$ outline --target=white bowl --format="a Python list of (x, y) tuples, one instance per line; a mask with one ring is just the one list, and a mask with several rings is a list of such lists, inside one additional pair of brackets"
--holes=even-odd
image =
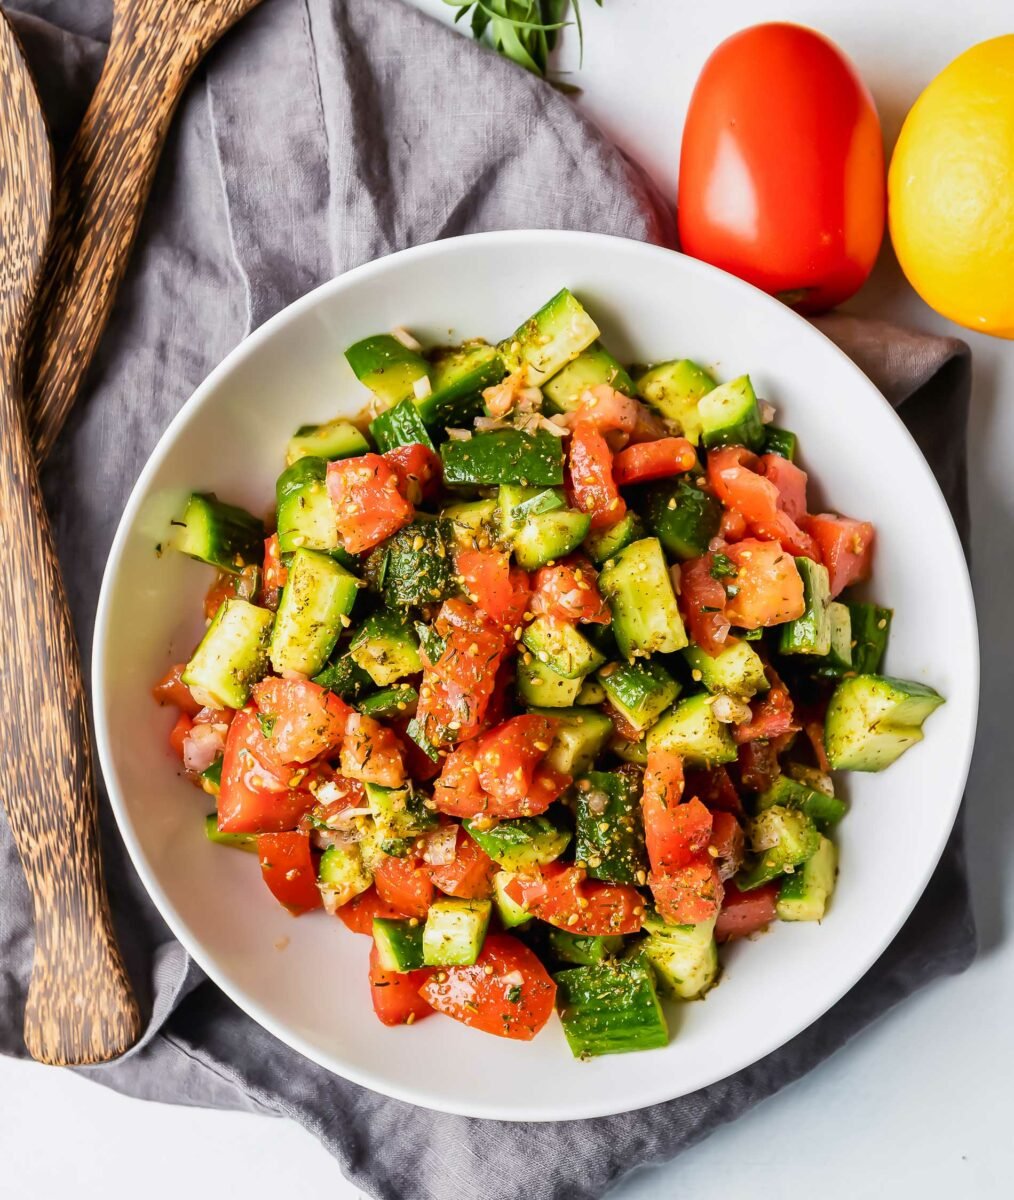
[[(534, 1121), (593, 1117), (637, 1108), (689, 1093), (746, 1067), (805, 1029), (858, 981), (898, 932), (933, 872), (958, 810), (973, 742), (977, 702), (977, 639), (969, 578), (954, 527), (931, 472), (899, 419), (869, 381), (832, 343), (781, 304), (728, 275), (681, 255), (628, 240), (569, 232), (504, 232), (457, 238), (411, 249), (349, 271), (288, 307), (237, 347), (192, 396), (161, 439), (130, 497), (108, 561), (98, 610), (93, 663), (94, 705), (99, 755), (116, 817), (136, 868), (170, 927), (207, 974), (248, 1014), (303, 1055), (356, 1083), (419, 1105), (478, 1117)], [(725, 978), (704, 1002), (670, 1008), (671, 1040), (665, 1049), (582, 1062), (572, 1059), (557, 1019), (527, 1045), (482, 1035), (439, 1015), (411, 1028), (387, 1029), (372, 1014), (366, 977), (369, 942), (320, 912), (293, 920), (278, 906), (260, 880), (255, 858), (206, 843), (200, 818), (211, 804), (178, 775), (165, 741), (173, 716), (149, 701), (149, 688), (170, 663), (186, 657), (202, 630), (200, 599), (209, 583), (209, 568), (155, 549), (190, 490), (210, 490), (259, 512), (269, 508), (285, 442), (296, 425), (359, 412), (367, 397), (343, 359), (343, 348), (366, 335), (404, 324), (427, 342), (506, 334), (565, 284), (587, 302), (613, 352), (626, 362), (692, 356), (727, 378), (749, 371), (760, 393), (776, 405), (779, 423), (798, 432), (816, 500), (877, 524), (876, 575), (868, 594), (897, 610), (887, 661), (889, 672), (934, 685), (949, 701), (928, 721), (926, 739), (883, 774), (848, 777), (851, 810), (840, 828), (841, 873), (832, 908), (822, 925), (786, 925), (725, 951)]]

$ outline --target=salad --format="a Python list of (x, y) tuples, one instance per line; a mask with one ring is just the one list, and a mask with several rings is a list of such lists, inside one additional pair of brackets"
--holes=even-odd
[(822, 921), (836, 884), (835, 827), (846, 813), (832, 770), (882, 771), (922, 737), (923, 720), (944, 700), (933, 688), (880, 674), (893, 612), (849, 592), (870, 576), (875, 535), (870, 523), (833, 513), (810, 513), (795, 434), (777, 426), (746, 375), (721, 384), (690, 359), (628, 368), (611, 356), (586, 308), (565, 288), (504, 341), (425, 349), (403, 329), (358, 341), (345, 356), (372, 399), (363, 419), (300, 427), (289, 441), (270, 522), (206, 493), (193, 493), (172, 530), (171, 545), (216, 570), (204, 607), (208, 630), (188, 661), (172, 668), (154, 693), (180, 710), (169, 740), (188, 778), (217, 802), (204, 827), (211, 842), (256, 853), (266, 887), (294, 915), (321, 908), (370, 940), (369, 985), (377, 1017), (394, 1026), (442, 1013), (488, 1034), (530, 1040), (558, 1010), (571, 1051), (581, 1057), (664, 1046), (669, 1036), (661, 998), (699, 999), (718, 981), (721, 945), (779, 922)]

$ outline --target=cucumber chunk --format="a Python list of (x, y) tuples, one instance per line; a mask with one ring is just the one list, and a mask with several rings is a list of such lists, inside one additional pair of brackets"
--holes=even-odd
[(204, 827), (206, 839), (213, 843), (257, 854), (257, 835), (245, 833), (227, 833), (219, 831), (217, 813), (212, 813), (205, 816)]
[(824, 657), (828, 655), (831, 647), (830, 588), (827, 568), (806, 557), (796, 557), (795, 562), (803, 582), (805, 610), (802, 615), (782, 625), (779, 646), (780, 652), (785, 655), (804, 654)]
[(448, 898), (433, 902), (428, 912), (423, 932), (423, 961), (426, 966), (472, 965), (479, 956), (488, 926), (492, 908), (491, 901)]
[(495, 500), (487, 499), (454, 504), (443, 509), (442, 516), (449, 523), (455, 547), (459, 549), (486, 549), (496, 541), (497, 525), (497, 505)]
[(930, 686), (886, 676), (864, 674), (845, 679), (836, 688), (828, 707), (825, 723), (825, 748), (832, 768), (865, 771), (878, 771), (886, 768), (923, 737), (922, 726), (926, 719), (945, 699)]
[(887, 645), (894, 610), (868, 603), (852, 602), (847, 605), (850, 616), (852, 655), (851, 668), (858, 674), (876, 674), (880, 671)]
[(414, 400), (410, 398), (401, 401), (375, 418), (368, 427), (379, 451), (383, 453), (404, 445), (421, 444), (432, 450), (434, 446)]
[(600, 566), (632, 542), (645, 537), (644, 526), (638, 514), (629, 510), (621, 520), (609, 528), (586, 536), (584, 543), (584, 547), (595, 566)]
[(512, 899), (506, 890), (510, 882), (517, 877), (515, 873), (506, 871), (500, 871), (493, 878), (494, 894), (494, 903), (501, 923), (505, 929), (517, 928), (528, 924), (534, 919), (525, 907)]
[(516, 688), (518, 698), (526, 707), (539, 706), (556, 709), (572, 707), (582, 689), (582, 677), (565, 678), (533, 656), (527, 664), (522, 658), (517, 661)]
[(647, 740), (644, 736), (639, 741), (631, 742), (617, 734), (609, 743), (609, 750), (624, 762), (643, 768), (647, 765)]
[(357, 378), (388, 406), (393, 406), (403, 399), (415, 397), (415, 382), (430, 378), (428, 364), (420, 353), (407, 347), (391, 334), (380, 334), (359, 341), (345, 350), (345, 356)]
[(668, 1030), (650, 967), (638, 958), (571, 968), (553, 975), (558, 988), (557, 1003), (566, 1038), (574, 1056), (580, 1058), (664, 1047), (668, 1041)]
[(556, 771), (574, 777), (582, 774), (593, 766), (595, 760), (612, 735), (613, 723), (604, 713), (589, 707), (569, 707), (565, 708), (533, 707), (529, 711), (554, 719), (557, 723), (545, 762)]
[(426, 519), (417, 517), (370, 552), (367, 570), (379, 579), (385, 603), (390, 608), (400, 608), (437, 602), (453, 594), (455, 590), (452, 549), (453, 537), (450, 523), (443, 518)]
[(826, 914), (827, 906), (834, 889), (837, 870), (837, 851), (833, 842), (822, 836), (817, 849), (801, 868), (785, 878), (780, 889), (776, 907), (777, 917), (784, 921), (821, 921)]
[(392, 853), (387, 844), (415, 838), (437, 827), (438, 821), (436, 815), (426, 807), (422, 795), (416, 792), (410, 783), (400, 787), (386, 787), (372, 783), (365, 783), (365, 788), (367, 803), (370, 809), (382, 847), (388, 853)]
[(612, 628), (620, 652), (629, 660), (637, 656), (648, 656), (654, 653), (670, 653), (687, 646), (688, 640), (678, 608), (668, 568), (658, 538), (645, 538), (630, 544), (604, 565), (599, 577), (599, 587), (612, 612)]
[(680, 691), (680, 685), (659, 662), (646, 661), (639, 663), (611, 663), (599, 670), (597, 676), (612, 706), (639, 732), (647, 730), (676, 699)]
[(685, 437), (696, 445), (700, 442), (702, 431), (699, 402), (702, 397), (717, 387), (716, 381), (704, 368), (688, 359), (662, 363), (650, 368), (637, 379), (637, 390), (647, 403), (664, 417), (676, 423)]
[(832, 600), (828, 607), (828, 618), (830, 629), (830, 646), (828, 654), (822, 658), (815, 668), (815, 675), (826, 678), (840, 678), (850, 671), (852, 666), (852, 649), (851, 618), (848, 605)]
[(745, 375), (714, 388), (700, 399), (698, 406), (702, 430), (702, 439), (706, 448), (728, 445), (740, 445), (757, 452), (763, 447), (764, 427), (758, 402), (749, 376)]
[(484, 411), (482, 391), (500, 382), (506, 373), (506, 369), (495, 346), (479, 341), (472, 341), (461, 346), (442, 348), (433, 352), (431, 366), (432, 391), (415, 402), (424, 424), (433, 430), (466, 425)]
[(577, 965), (597, 965), (617, 956), (623, 950), (624, 940), (623, 936), (615, 935), (596, 936), (575, 934), (562, 929), (550, 928), (548, 932), (548, 941), (553, 956), (561, 962)]
[(575, 862), (586, 864), (589, 878), (615, 883), (642, 884), (646, 877), (647, 865), (640, 805), (640, 783), (636, 773), (627, 767), (614, 772), (593, 771), (578, 780), (575, 788), (576, 808)]
[(587, 389), (607, 384), (628, 397), (636, 397), (637, 393), (632, 379), (622, 364), (597, 341), (564, 367), (542, 386), (549, 411), (568, 412), (577, 409), (582, 395)]
[(500, 865), (505, 871), (514, 872), (526, 867), (549, 864), (559, 858), (571, 840), (571, 833), (547, 816), (541, 815), (536, 817), (503, 820), (491, 828), (483, 828), (481, 822), (464, 820), (464, 828), (486, 854)]
[(514, 429), (505, 429), (476, 435), (466, 441), (447, 441), (440, 448), (445, 483), (449, 486), (492, 486), (511, 483), (525, 486), (554, 487), (563, 485), (563, 451), (560, 439), (545, 430), (527, 433)]
[(580, 693), (577, 698), (577, 705), (582, 706), (594, 706), (603, 703), (606, 698), (605, 690), (596, 678), (587, 677), (583, 680)]
[(268, 647), (275, 618), (271, 612), (238, 598), (229, 598), (223, 602), (182, 674), (182, 682), (198, 692), (213, 707), (240, 709), (246, 704), (252, 686), (268, 672)]
[(541, 615), (525, 627), (522, 640), (526, 648), (531, 651), (537, 660), (565, 679), (579, 679), (605, 662), (604, 657), (587, 638), (582, 635), (574, 625)]
[(801, 810), (821, 830), (840, 821), (847, 811), (847, 806), (841, 799), (810, 787), (785, 775), (780, 775), (765, 792), (758, 794), (756, 806), (758, 812), (774, 806), (779, 806)]
[(646, 738), (648, 751), (657, 749), (670, 751), (680, 754), (688, 766), (707, 767), (737, 761), (737, 750), (730, 729), (716, 718), (713, 711), (713, 697), (707, 693), (699, 693), (681, 700), (649, 730)]
[(347, 420), (337, 419), (326, 423), (300, 426), (288, 442), (286, 453), (286, 464), (290, 466), (301, 458), (316, 457), (327, 461), (331, 461), (360, 456), (369, 452), (369, 444), (358, 428)]
[(336, 644), (361, 584), (358, 579), (330, 557), (316, 551), (300, 549), (294, 553), (288, 568), (288, 575), (279, 603), (270, 649), (271, 665), (277, 674), (293, 670), (313, 677), (323, 670)]
[(325, 908), (330, 914), (372, 886), (373, 875), (364, 861), (359, 843), (350, 844), (329, 846), (322, 854), (318, 868), (318, 884)]
[(415, 688), (409, 685), (399, 685), (380, 690), (358, 702), (357, 707), (361, 713), (378, 719), (397, 717), (411, 714), (418, 700), (418, 693)]
[(339, 545), (337, 517), (329, 496), (326, 483), (327, 462), (323, 458), (315, 456), (305, 456), (298, 459), (279, 476), (276, 486), (277, 522), (279, 552), (286, 555), (299, 549), (333, 552)]
[(642, 928), (648, 936), (637, 947), (637, 952), (644, 954), (653, 967), (659, 991), (664, 995), (683, 1000), (693, 1000), (702, 997), (717, 981), (719, 970), (717, 946), (714, 934), (716, 918), (691, 925), (670, 925), (654, 914), (646, 915)]
[(764, 431), (763, 454), (773, 453), (785, 458), (791, 462), (795, 461), (798, 451), (798, 439), (795, 433), (777, 427), (773, 425), (766, 425)]
[(768, 690), (769, 684), (761, 658), (750, 644), (743, 640), (723, 648), (718, 655), (713, 656), (696, 646), (686, 647), (682, 653), (690, 666), (694, 680), (699, 681), (712, 693), (725, 693), (745, 701), (752, 699), (758, 692)]
[(500, 355), (509, 373), (520, 372), (526, 385), (539, 387), (590, 346), (598, 338), (600, 330), (570, 290), (562, 289), (499, 346)]
[(374, 685), (370, 676), (355, 663), (350, 654), (346, 652), (332, 659), (311, 681), (333, 692), (344, 700), (355, 700), (366, 690)]
[(747, 824), (747, 839), (756, 854), (754, 862), (736, 877), (736, 884), (740, 891), (751, 890), (780, 876), (793, 871), (807, 861), (818, 850), (821, 836), (813, 822), (801, 811), (783, 806), (775, 805), (760, 812)]
[(529, 516), (514, 538), (514, 551), (517, 562), (525, 571), (533, 571), (546, 564), (566, 556), (579, 547), (587, 534), (591, 523), (590, 515), (570, 509), (535, 513)]
[(384, 609), (368, 617), (350, 643), (350, 653), (353, 659), (371, 678), (378, 687), (384, 687), (406, 676), (418, 673), (423, 669), (419, 654), (419, 640), (414, 630), (399, 613)]
[(242, 508), (219, 501), (213, 493), (195, 493), (190, 496), (181, 519), (172, 521), (170, 545), (179, 552), (233, 574), (239, 573), (245, 566), (260, 565), (263, 559), (265, 533), (263, 523)]
[(721, 521), (721, 508), (714, 498), (685, 480), (675, 482), (656, 484), (646, 490), (643, 502), (645, 519), (649, 528), (670, 555), (681, 560), (699, 557), (706, 552), (711, 541), (717, 535)]
[(423, 939), (425, 927), (417, 920), (402, 920), (373, 917), (372, 933), (380, 966), (387, 971), (404, 973), (422, 968), (424, 964)]
[(566, 495), (559, 489), (551, 488), (535, 492), (534, 496), (519, 503), (514, 510), (513, 515), (517, 529), (523, 528), (524, 524), (530, 517), (553, 512), (566, 507)]

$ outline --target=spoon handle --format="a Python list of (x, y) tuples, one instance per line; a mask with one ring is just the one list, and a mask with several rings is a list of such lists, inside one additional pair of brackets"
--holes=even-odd
[(170, 0), (131, 0), (115, 4), (111, 40), (103, 72), (61, 172), (53, 218), (53, 235), (36, 310), (36, 324), (29, 337), (26, 370), (26, 398), (30, 431), (38, 461), (44, 461), (68, 416), (107, 323), (140, 223), (173, 112), (194, 69), (215, 40), (258, 0), (203, 0), (199, 3)]
[(141, 1019), (115, 940), (99, 856), (97, 808), (84, 694), (75, 638), (16, 380), (7, 355), (0, 376), (0, 510), (8, 544), (0, 580), (0, 639), (4, 648), (0, 682), (0, 708), (4, 729), (0, 768), (0, 790), (32, 897), (35, 922), (35, 954), (24, 1019), (25, 1042), (34, 1059), (56, 1065), (96, 1063), (116, 1057), (137, 1041)]

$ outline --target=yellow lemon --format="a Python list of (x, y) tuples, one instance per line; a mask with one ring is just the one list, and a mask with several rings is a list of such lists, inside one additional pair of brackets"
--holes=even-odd
[(932, 308), (966, 327), (1005, 338), (1014, 338), (1014, 34), (990, 39), (964, 52), (930, 83), (907, 116), (890, 164), (888, 181), (890, 234), (902, 269), (913, 287)]

